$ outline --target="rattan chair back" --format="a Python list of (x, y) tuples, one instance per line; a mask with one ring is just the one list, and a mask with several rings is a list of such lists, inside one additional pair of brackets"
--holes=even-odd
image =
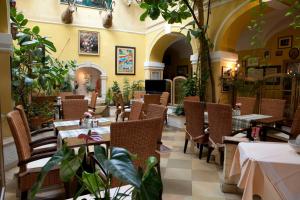
[(296, 111), (294, 115), (293, 122), (292, 124), (290, 134), (291, 132), (291, 138), (296, 138), (300, 133), (300, 107), (297, 107)]
[(30, 131), (29, 122), (28, 124), (27, 116), (25, 112), (24, 107), (22, 105), (18, 105), (14, 108), (18, 111), (19, 111), (21, 117), (23, 121), (24, 127), (25, 125), (26, 132), (28, 139), (29, 143), (32, 142)]
[(209, 139), (215, 143), (218, 144), (222, 144), (222, 137), (224, 136), (228, 136), (232, 135), (232, 108), (230, 105), (210, 103), (207, 103), (208, 118), (209, 128)]
[(145, 94), (147, 93), (144, 91), (134, 91), (133, 97), (135, 98), (133, 99), (143, 99)]
[(137, 167), (145, 167), (145, 163), (146, 159), (150, 156), (157, 156), (159, 160), (159, 158), (155, 151), (156, 151), (156, 144), (157, 142), (155, 137), (153, 137), (153, 133), (158, 132), (159, 126), (161, 122), (161, 118), (155, 118), (151, 119), (133, 121), (130, 121), (114, 123), (111, 124), (111, 140), (110, 145), (114, 147), (119, 147), (126, 148), (130, 152), (137, 155), (137, 160), (134, 160), (134, 165)]
[[(16, 111), (12, 111), (7, 114), (7, 118), (10, 129), (15, 142), (16, 147), (19, 161), (20, 162), (30, 158), (31, 156), (31, 148), (28, 141), (28, 135), (22, 118), (19, 111), (15, 110)], [(22, 169), (25, 170), (27, 169)]]
[(128, 120), (132, 121), (133, 120), (138, 120), (140, 119), (143, 105), (143, 102), (139, 101), (134, 101), (131, 107), (131, 109)]
[(244, 115), (253, 114), (254, 112), (256, 100), (256, 98), (252, 97), (237, 97), (236, 102), (237, 103), (241, 103), (241, 109), (240, 107), (241, 115)]
[(166, 106), (168, 105), (170, 93), (168, 92), (163, 92), (160, 98), (160, 104)]
[(71, 95), (69, 96), (65, 96), (65, 100), (72, 99), (83, 99), (86, 97), (83, 95)]
[(263, 98), (261, 99), (260, 110), (260, 114), (266, 115), (270, 115), (270, 116), (278, 118), (282, 118), (284, 116), (284, 112), (286, 100), (276, 99)]
[(193, 138), (196, 138), (204, 135), (204, 109), (205, 107), (203, 102), (191, 101), (184, 101), (184, 108), (186, 120), (186, 130), (189, 135)]
[(96, 107), (96, 105), (98, 94), (98, 92), (93, 91), (92, 94), (90, 103), (89, 107), (93, 109), (97, 108)]
[(79, 119), (83, 116), (84, 112), (87, 112), (88, 110), (88, 100), (78, 99), (67, 99), (63, 101), (62, 101), (63, 119)]
[(150, 104), (158, 104), (159, 106), (160, 102), (160, 95), (154, 94), (145, 94), (144, 97), (144, 101), (143, 110), (146, 115), (147, 113), (149, 103)]

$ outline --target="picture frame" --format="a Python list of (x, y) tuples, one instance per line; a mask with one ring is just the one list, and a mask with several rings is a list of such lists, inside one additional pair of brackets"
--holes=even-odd
[[(85, 0), (84, 1), (82, 0), (75, 0), (76, 2), (76, 6), (84, 7), (89, 8), (103, 10), (101, 9), (106, 9), (105, 1), (104, 0), (102, 1)], [(60, 4), (68, 4), (68, 0), (59, 0)]]
[(177, 76), (183, 76), (187, 77), (188, 75), (188, 65), (178, 65), (176, 70)]
[(135, 75), (136, 71), (136, 49), (135, 47), (121, 46), (116, 46), (115, 49), (115, 74), (118, 75)]
[[(267, 76), (268, 76), (280, 73), (281, 71), (281, 66), (279, 65), (275, 66), (263, 66), (264, 70), (264, 77)], [(265, 82), (266, 85), (279, 85), (280, 83), (280, 78), (278, 78), (274, 77), (274, 78), (269, 79), (266, 81)]]
[(222, 66), (222, 78), (226, 78), (224, 79), (228, 78), (231, 78), (232, 69), (230, 67)]
[(278, 40), (278, 49), (292, 48), (293, 38), (293, 36), (282, 36), (284, 37), (279, 37)]
[(264, 68), (260, 67), (246, 67), (246, 73), (245, 71), (246, 79), (249, 81), (254, 81), (263, 80), (264, 74)]
[(247, 66), (249, 67), (258, 66), (259, 65), (259, 61), (258, 57), (251, 57), (247, 59)]
[(78, 33), (78, 51), (79, 55), (99, 55), (100, 53), (100, 42), (99, 33), (100, 32), (79, 30)]
[(226, 78), (223, 78), (222, 80), (221, 91), (222, 93), (229, 92), (230, 91), (230, 87), (231, 87), (229, 83), (228, 83)]

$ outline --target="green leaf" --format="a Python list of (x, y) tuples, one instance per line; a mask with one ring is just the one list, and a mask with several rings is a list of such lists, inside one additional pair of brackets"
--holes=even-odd
[(66, 156), (71, 153), (70, 149), (69, 149), (64, 145), (60, 150), (56, 152), (46, 164), (41, 170), (41, 171), (38, 175), (36, 182), (33, 185), (29, 193), (29, 199), (36, 199), (34, 198), (36, 194), (40, 189), (48, 172), (50, 171), (61, 162), (64, 158)]
[(23, 46), (30, 46), (38, 44), (40, 42), (37, 40), (32, 40), (30, 41), (26, 41), (20, 44)]
[(35, 34), (39, 34), (40, 30), (41, 29), (37, 26), (35, 26), (32, 28), (32, 32)]
[(113, 148), (111, 154), (112, 154), (111, 159), (112, 160), (106, 160), (104, 163), (105, 167), (109, 170), (111, 174), (122, 182), (133, 185), (134, 186), (139, 188), (141, 184), (141, 180), (138, 176), (136, 169), (134, 167), (132, 162), (130, 153), (126, 150), (122, 148)]
[(140, 17), (141, 22), (142, 21), (146, 21), (145, 20), (148, 15), (148, 10), (146, 10)]
[(82, 175), (82, 180), (85, 186), (89, 191), (91, 193), (96, 195), (101, 191), (105, 189), (105, 185), (104, 183), (98, 174), (98, 172), (93, 173), (89, 173), (85, 171), (84, 171)]
[(150, 156), (147, 160), (146, 162), (147, 166), (146, 164), (146, 169), (143, 176), (143, 180), (147, 179), (148, 178), (151, 171), (156, 165), (157, 167), (158, 162), (157, 158), (153, 156)]
[(21, 13), (20, 13), (16, 15), (16, 19), (19, 23), (20, 22), (24, 20), (24, 15)]
[(28, 22), (28, 19), (24, 19), (20, 24), (22, 26), (26, 26)]
[(67, 182), (73, 177), (74, 177), (77, 171), (81, 165), (85, 154), (85, 147), (81, 146), (79, 150), (78, 155), (74, 155), (76, 154), (73, 152), (67, 157), (63, 160), (60, 166), (60, 177), (62, 181)]

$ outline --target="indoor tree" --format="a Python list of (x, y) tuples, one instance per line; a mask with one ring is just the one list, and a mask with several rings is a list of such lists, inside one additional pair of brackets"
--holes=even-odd
[(156, 20), (161, 15), (169, 24), (178, 23), (182, 23), (182, 21), (192, 17), (192, 21), (191, 21), (184, 26), (183, 29), (187, 30), (187, 37), (190, 41), (192, 36), (197, 40), (200, 48), (198, 54), (199, 55), (197, 67), (196, 74), (198, 93), (201, 101), (205, 101), (205, 95), (207, 88), (207, 83), (210, 79), (211, 89), (212, 101), (216, 103), (215, 88), (215, 83), (214, 78), (212, 72), (210, 54), (210, 49), (212, 46), (208, 37), (207, 33), (210, 16), (211, 0), (208, 0), (207, 7), (208, 8), (207, 15), (205, 20), (204, 0), (146, 0), (139, 6), (146, 11), (141, 15), (140, 19), (144, 21), (148, 15), (152, 20)]
[(10, 16), (14, 29), (13, 33), (14, 43), (14, 51), (12, 61), (12, 86), (13, 98), (17, 103), (22, 104), (25, 108), (27, 110), (29, 106), (29, 100), (32, 93), (49, 95), (63, 87), (66, 81), (69, 70), (75, 68), (75, 62), (73, 61), (63, 62), (56, 59), (51, 56), (51, 53), (56, 52), (56, 49), (53, 43), (46, 37), (40, 35), (40, 28), (37, 26), (30, 28), (26, 26), (28, 21), (23, 14), (12, 8), (11, 11)]

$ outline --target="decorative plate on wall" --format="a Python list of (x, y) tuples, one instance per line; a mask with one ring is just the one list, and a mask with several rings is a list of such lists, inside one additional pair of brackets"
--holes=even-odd
[(292, 59), (296, 59), (299, 55), (299, 49), (297, 48), (291, 48), (289, 52), (289, 57)]

